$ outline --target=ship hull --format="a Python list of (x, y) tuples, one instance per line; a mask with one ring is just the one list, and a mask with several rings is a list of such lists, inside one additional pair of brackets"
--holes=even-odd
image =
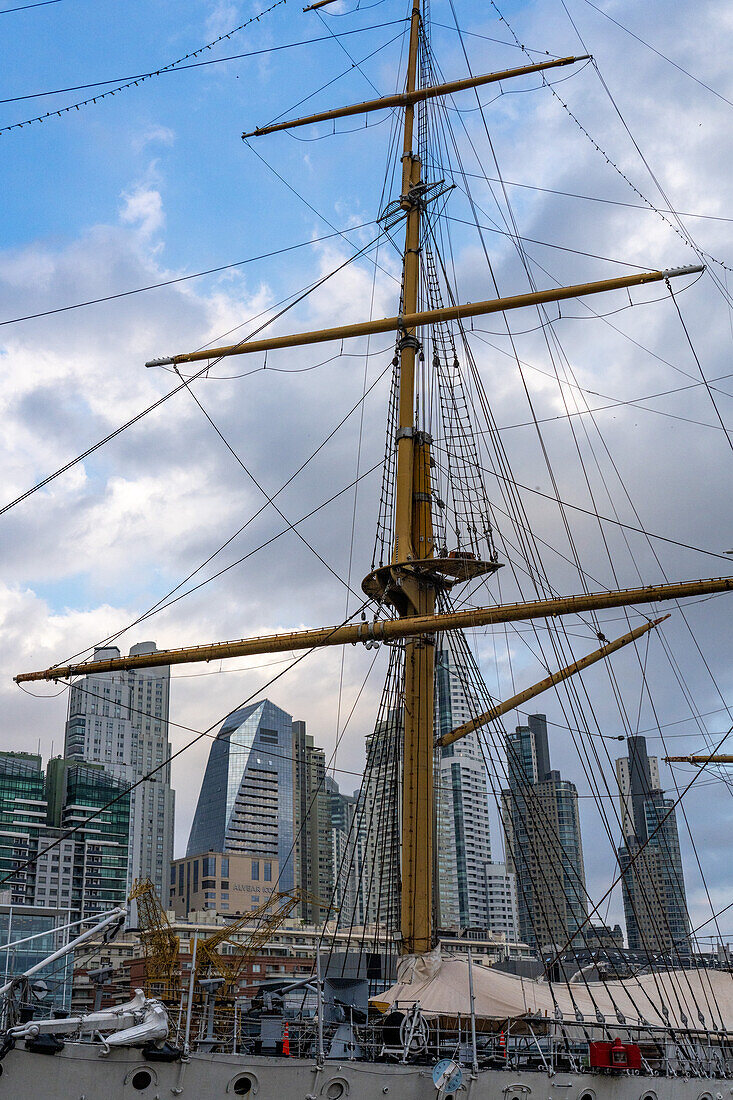
[[(28, 1052), (22, 1045), (9, 1052), (1, 1063), (0, 1099), (27, 1100), (40, 1096), (45, 1100), (161, 1100), (173, 1096), (202, 1100), (241, 1096), (256, 1097), (260, 1100), (366, 1100), (426, 1100), (437, 1095), (430, 1066), (381, 1063), (326, 1061), (321, 1067), (309, 1059), (195, 1054), (186, 1062), (162, 1063), (146, 1061), (140, 1050), (114, 1050), (102, 1058), (95, 1044), (69, 1044), (55, 1056)], [(545, 1072), (487, 1069), (472, 1077), (470, 1069), (463, 1069), (463, 1085), (454, 1100), (592, 1100), (718, 1100), (732, 1091), (727, 1080), (706, 1078), (676, 1078), (560, 1072), (550, 1078)]]

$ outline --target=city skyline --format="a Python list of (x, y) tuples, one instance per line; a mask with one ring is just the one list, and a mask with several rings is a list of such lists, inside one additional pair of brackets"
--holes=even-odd
[[(384, 828), (399, 832), (399, 806), (392, 817), (382, 812), (377, 826), (367, 824), (368, 808), (383, 804), (396, 766), (395, 750), (385, 746), (398, 732), (392, 719), (367, 738), (367, 758), (373, 765), (362, 794), (343, 795), (328, 770), (325, 753), (302, 723), (265, 698), (230, 714), (213, 741), (189, 835), (188, 853), (211, 851), (248, 851), (271, 857), (278, 869), (278, 884), (287, 890), (290, 878), (312, 895), (344, 907), (355, 918), (373, 920), (388, 911), (395, 916), (396, 842), (385, 837)], [(505, 934), (533, 942), (527, 884), (512, 855), (517, 824), (503, 799), (508, 863), (492, 859), (489, 790), (477, 732), (439, 753), (437, 792), (440, 927), (500, 927)], [(64, 740), (68, 758), (79, 763), (88, 756), (111, 776), (126, 783), (165, 761), (170, 749), (166, 734), (169, 716), (169, 669), (141, 669), (126, 675), (96, 674), (76, 683), (71, 692)], [(665, 899), (664, 920), (672, 930), (667, 940), (657, 931), (655, 950), (682, 950), (689, 930), (677, 825), (661, 788), (658, 759), (646, 755), (644, 737), (628, 738), (629, 757), (616, 760), (623, 842), (617, 851), (621, 870), (626, 870), (641, 828), (660, 830), (660, 837), (638, 863), (643, 875), (624, 873), (623, 898), (628, 946), (639, 949), (656, 920), (639, 899), (645, 890)], [(550, 783), (547, 791), (537, 789), (544, 811), (556, 806), (559, 834), (565, 829), (573, 854), (565, 870), (567, 916), (545, 921), (545, 939), (584, 920), (585, 873), (576, 787), (551, 770), (546, 717), (533, 714), (507, 738), (507, 767), (511, 789)], [(172, 811), (173, 791), (152, 786), (153, 809), (142, 832), (135, 797), (130, 798), (130, 836), (127, 879), (150, 876), (165, 899), (169, 869), (176, 856), (166, 799)], [(436, 661), (436, 718), (439, 734), (466, 720), (481, 707), (464, 662), (443, 646)], [(366, 892), (356, 886), (354, 866), (346, 887), (335, 882), (336, 869), (347, 859), (372, 881)], [(255, 822), (252, 807), (268, 795), (267, 784), (273, 777), (277, 824), (266, 805)], [(329, 905), (301, 907), (303, 919), (316, 924), (326, 916)], [(212, 796), (226, 787), (224, 815), (212, 831), (212, 814), (221, 801)], [(142, 642), (132, 648), (138, 656), (155, 650), (155, 642)], [(223, 788), (222, 752), (229, 754)], [(153, 879), (152, 867), (162, 871), (162, 884)], [(525, 838), (530, 848), (539, 841), (536, 833)], [(284, 812), (289, 791), (295, 791), (290, 809)], [(116, 646), (95, 653), (115, 656)], [(166, 836), (170, 842), (170, 858), (165, 861)], [(665, 864), (664, 853), (672, 853), (672, 865)], [(529, 893), (538, 890), (536, 874)], [(147, 846), (147, 870), (141, 857)], [(49, 775), (57, 762), (49, 761)]]
[[(9, 317), (19, 317), (153, 285), (160, 289), (7, 327), (6, 466), (9, 498), (32, 486), (167, 391), (170, 375), (142, 366), (153, 355), (192, 348), (256, 315), (350, 255), (341, 240), (309, 244), (332, 231), (237, 140), (242, 128), (296, 91), (297, 49), (289, 72), (251, 58), (167, 77), (7, 136), (14, 155), (4, 161), (9, 207), (1, 276)], [(38, 699), (17, 690), (12, 674), (57, 661), (133, 623), (251, 518), (263, 502), (185, 392), (5, 517), (3, 603), (6, 620), (2, 691), (10, 749), (58, 742), (67, 697)], [(654, 543), (669, 576), (702, 575), (708, 559), (691, 549), (704, 531), (711, 550), (731, 546), (713, 470), (729, 452), (702, 385), (686, 391), (678, 319), (670, 303), (655, 310), (654, 344), (644, 309), (625, 310), (623, 330), (649, 354), (602, 326), (610, 343), (602, 356), (585, 336), (586, 323), (563, 320), (577, 385), (614, 400), (588, 399), (633, 500), (618, 500), (620, 519), (634, 526), (633, 507), (644, 517), (644, 528), (689, 544)], [(633, 134), (644, 133), (652, 105), (656, 119), (652, 167), (679, 208), (706, 215), (688, 222), (702, 248), (725, 260), (731, 228), (718, 197), (728, 189), (726, 104), (646, 47), (645, 39), (698, 75), (710, 66), (709, 42), (731, 33), (716, 4), (702, 4), (691, 22), (683, 6), (623, 2), (616, 16), (634, 28), (637, 42), (586, 3), (575, 12), (577, 26), (606, 72)], [(548, 120), (550, 92), (498, 98), (496, 143), (524, 235), (641, 263), (680, 263), (680, 240), (656, 213), (617, 204), (642, 202), (560, 109)], [(503, 351), (480, 350), (478, 369), (489, 381), (493, 416), (508, 442), (531, 528), (543, 539), (542, 562), (558, 591), (573, 592), (581, 577), (559, 555), (569, 554), (566, 521), (585, 570), (606, 586), (613, 582), (597, 524), (533, 492), (552, 494), (526, 404), (548, 433), (560, 500), (584, 507), (587, 489), (564, 413), (565, 388), (529, 333), (518, 339), (528, 396), (508, 376)], [(6, 44), (8, 80), (19, 93), (72, 84), (84, 58), (104, 78), (110, 53), (122, 49), (132, 72), (147, 71), (153, 35), (153, 68), (207, 42), (212, 5), (199, 2), (183, 10), (162, 6), (109, 16), (101, 6), (58, 4), (3, 18), (15, 24)], [(279, 488), (365, 391), (361, 373), (339, 361), (302, 375), (260, 371), (249, 378), (201, 381), (200, 394), (211, 416), (269, 494)], [(340, 622), (343, 595), (321, 562), (290, 535), (153, 619), (159, 644), (179, 645), (269, 627)], [(697, 609), (673, 617), (664, 628), (666, 642), (694, 691), (702, 732), (656, 641), (643, 670), (658, 709), (643, 701), (640, 721), (655, 752), (694, 752), (722, 727), (733, 666), (726, 600), (708, 601), (712, 621), (701, 636)], [(349, 140), (364, 142), (359, 180), (308, 167), (305, 157), (333, 146), (276, 138), (282, 176), (296, 187), (307, 172), (313, 206), (338, 229), (379, 213), (381, 134), (371, 126)], [(204, 730), (262, 688), (271, 671), (243, 662), (238, 674), (176, 680), (176, 719), (186, 728)], [(291, 669), (282, 705), (323, 733), (328, 756), (335, 743), (340, 654), (323, 654)], [(349, 483), (356, 466), (356, 433), (339, 435), (277, 502), (291, 522)], [(517, 632), (476, 637), (483, 670), (496, 699), (547, 674), (534, 634)], [(649, 181), (588, 68), (563, 87), (591, 134), (609, 133), (608, 155), (643, 192)], [(705, 811), (711, 790), (696, 783), (685, 800), (714, 897), (730, 893), (730, 864), (721, 841), (731, 828), (724, 797), (714, 823)], [(300, 306), (298, 323), (304, 330), (338, 322), (347, 302), (369, 301), (373, 273), (365, 265), (335, 278), (321, 296)], [(304, 525), (304, 535), (339, 576), (348, 576), (352, 494)], [(521, 41), (566, 53), (577, 38), (560, 6), (523, 4), (513, 10)], [(267, 206), (277, 198), (288, 243), (307, 242), (301, 252), (163, 288), (172, 278), (269, 253)], [(186, 834), (208, 747), (205, 742), (183, 754), (173, 774), (181, 801), (180, 832)], [(296, 15), (288, 4), (239, 35), (242, 52), (292, 40)], [(337, 763), (358, 772), (376, 692), (375, 675), (365, 689)], [(613, 567), (626, 578), (657, 573), (645, 536), (627, 531), (631, 548), (612, 543)], [(710, 378), (726, 372), (720, 314), (692, 334)], [(627, 732), (610, 686), (600, 671), (589, 674), (600, 731)], [(370, 465), (387, 389), (377, 385), (365, 407), (363, 470)], [(369, 548), (379, 486), (361, 482), (355, 545)], [(710, 916), (690, 842), (680, 820), (694, 923)], [(464, 25), (469, 32), (506, 38), (489, 6), (467, 0)], [(344, 705), (354, 701), (371, 657), (356, 649), (345, 656)], [(624, 697), (642, 698), (641, 670), (620, 654), (613, 666)], [(488, 67), (511, 63), (513, 49), (466, 36), (472, 66), (489, 49)], [(517, 283), (501, 237), (487, 237), (501, 286)], [(331, 39), (310, 48), (323, 72), (341, 72), (338, 43)], [(460, 65), (454, 31), (435, 28), (435, 48), (450, 68)], [(592, 646), (596, 628), (611, 633), (611, 616), (577, 625), (576, 656)], [(360, 70), (343, 76), (343, 103), (371, 96)], [(374, 316), (394, 313), (391, 279), (377, 276)], [(309, 368), (321, 358), (291, 351), (268, 359), (268, 367)], [(573, 774), (570, 739), (566, 730), (552, 754), (562, 774)], [(553, 252), (559, 278), (598, 263)], [(282, 524), (274, 509), (263, 515), (253, 545), (278, 534)], [(362, 67), (379, 87), (389, 50)], [(716, 59), (709, 83), (726, 96), (729, 75)], [(601, 822), (587, 814), (592, 855), (604, 840)], [(686, 293), (686, 302), (711, 306), (705, 281)], [(521, 144), (503, 123), (521, 102)], [(225, 147), (224, 181), (208, 169), (214, 150)], [(525, 175), (527, 149), (542, 137), (543, 154)], [(602, 894), (610, 865), (601, 859), (591, 893)], [(689, 620), (714, 676), (710, 678), (687, 630)], [(547, 719), (575, 726), (555, 700)], [(364, 55), (381, 42), (376, 31), (365, 37)], [(606, 203), (566, 197), (578, 191), (610, 200)], [(690, 134), (689, 156), (681, 156), (679, 133)], [(728, 397), (716, 394), (722, 417), (729, 421)], [(383, 368), (371, 359), (367, 390)], [(176, 749), (190, 738), (182, 728), (173, 735)], [(39, 86), (27, 88), (29, 58)], [(254, 216), (242, 221), (241, 208), (255, 202)], [(9, 103), (6, 122), (25, 117)], [(636, 398), (662, 393), (652, 406)]]

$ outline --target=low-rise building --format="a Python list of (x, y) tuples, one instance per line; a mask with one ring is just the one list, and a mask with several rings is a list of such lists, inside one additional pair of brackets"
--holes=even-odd
[(187, 918), (191, 913), (212, 911), (222, 916), (235, 918), (257, 908), (271, 896), (278, 881), (278, 861), (274, 859), (231, 852), (226, 854), (210, 851), (194, 855), (188, 855), (171, 863), (169, 907), (178, 919)]
[[(240, 996), (251, 997), (263, 981), (281, 978), (295, 980), (313, 975), (315, 968), (317, 950), (321, 951), (322, 965), (326, 974), (330, 965), (341, 973), (343, 956), (354, 955), (354, 945), (362, 941), (371, 943), (375, 938), (374, 928), (339, 930), (333, 925), (318, 927), (291, 918), (274, 931), (266, 943), (260, 945), (242, 961), (237, 989)], [(110, 991), (115, 988), (117, 1004), (145, 983), (145, 960), (136, 933), (125, 933), (107, 945), (101, 942), (89, 944), (88, 971), (104, 966), (112, 970)], [(533, 958), (531, 949), (525, 944), (514, 943), (483, 930), (465, 930), (460, 933), (440, 933), (439, 938), (445, 954), (466, 954), (470, 948), (474, 959), (486, 965), (504, 964), (509, 961)], [(182, 990), (187, 991), (195, 939), (201, 940), (216, 933), (224, 924), (233, 925), (232, 919), (224, 920), (212, 910), (190, 913), (186, 919), (177, 918), (172, 911), (168, 913), (172, 930), (179, 938), (179, 964)], [(94, 988), (86, 973), (76, 970), (73, 1009), (93, 1005)], [(220, 947), (222, 954), (229, 956), (237, 954), (255, 926), (249, 925), (232, 932), (230, 941)], [(364, 955), (362, 976), (366, 976), (368, 958), (371, 977), (374, 964), (374, 957)], [(385, 985), (394, 980), (394, 974), (384, 973)], [(106, 994), (103, 1004), (114, 1003)]]
[[(0, 899), (0, 984), (22, 974), (67, 944), (73, 932), (69, 930), (70, 910), (11, 903), (11, 891), (3, 889)], [(73, 960), (70, 954), (36, 972), (31, 979), (31, 1000), (35, 997), (47, 1008), (67, 1010), (71, 1007), (73, 978), (72, 979)]]

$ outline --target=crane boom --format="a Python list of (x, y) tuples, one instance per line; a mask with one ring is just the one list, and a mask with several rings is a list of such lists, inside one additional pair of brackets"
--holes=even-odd
[(145, 953), (145, 990), (147, 995), (159, 996), (165, 1001), (176, 1001), (180, 991), (179, 938), (173, 931), (157, 895), (154, 883), (148, 878), (134, 881), (128, 901), (137, 903), (140, 941)]

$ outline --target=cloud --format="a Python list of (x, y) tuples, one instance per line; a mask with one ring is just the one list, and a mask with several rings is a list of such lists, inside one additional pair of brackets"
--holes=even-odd
[(227, 0), (218, 0), (208, 16), (206, 22), (206, 30), (207, 38), (214, 39), (229, 32), (237, 25), (243, 21), (238, 5)]
[(166, 146), (172, 146), (175, 141), (176, 136), (174, 130), (169, 127), (161, 125), (152, 125), (139, 135), (133, 138), (132, 145), (136, 152), (140, 153), (148, 146), (152, 144), (158, 144)]
[(149, 237), (161, 230), (164, 224), (164, 219), (161, 194), (158, 190), (141, 185), (130, 192), (123, 194), (123, 205), (120, 212), (121, 221), (125, 224), (137, 226), (144, 237)]

